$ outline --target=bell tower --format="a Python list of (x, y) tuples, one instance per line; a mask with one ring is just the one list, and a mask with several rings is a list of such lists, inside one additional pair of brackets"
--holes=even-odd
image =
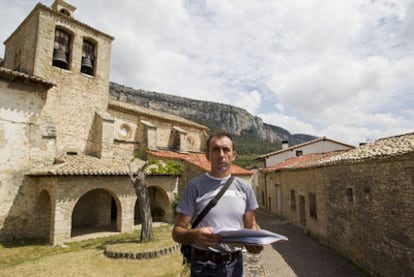
[(60, 13), (69, 17), (73, 17), (73, 14), (76, 9), (77, 8), (61, 0), (57, 0), (51, 5), (52, 10), (56, 11), (56, 12)]
[(45, 106), (42, 112), (43, 118), (51, 118), (56, 127), (58, 152), (84, 152), (92, 130), (96, 114), (107, 110), (109, 93), (111, 45), (113, 37), (75, 19), (74, 15), (76, 8), (62, 0), (55, 0), (50, 8), (39, 3), (4, 43), (5, 47), (5, 58), (2, 66), (31, 75), (38, 76), (57, 85), (49, 90)]

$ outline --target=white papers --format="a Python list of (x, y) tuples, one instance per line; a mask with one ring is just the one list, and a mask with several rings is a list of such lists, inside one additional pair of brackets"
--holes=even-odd
[(277, 241), (282, 240), (288, 241), (288, 237), (262, 229), (258, 230), (242, 229), (241, 230), (225, 231), (220, 231), (216, 233), (222, 237), (221, 242), (230, 243), (253, 244), (260, 244), (258, 245), (270, 244)]

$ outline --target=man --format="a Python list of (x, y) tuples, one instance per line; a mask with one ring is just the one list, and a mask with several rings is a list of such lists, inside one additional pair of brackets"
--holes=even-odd
[[(258, 208), (258, 204), (251, 186), (239, 178), (235, 178), (215, 207), (211, 209), (199, 224), (193, 229), (187, 228), (209, 202), (220, 190), (227, 179), (231, 177), (231, 165), (236, 156), (231, 135), (224, 133), (219, 133), (209, 137), (207, 141), (207, 151), (206, 155), (211, 165), (210, 172), (190, 180), (184, 191), (176, 210), (178, 213), (173, 231), (173, 238), (176, 242), (186, 245), (192, 245), (191, 270), (191, 276), (243, 276), (242, 246), (220, 243), (220, 236), (215, 233), (219, 230), (252, 229), (257, 228), (254, 210)], [(258, 254), (264, 249), (262, 245), (244, 245), (248, 252)]]

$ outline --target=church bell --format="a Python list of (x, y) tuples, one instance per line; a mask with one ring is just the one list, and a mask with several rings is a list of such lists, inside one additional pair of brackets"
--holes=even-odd
[(53, 55), (53, 65), (60, 67), (66, 68), (68, 64), (68, 62), (66, 54), (64, 50), (60, 49), (55, 49)]
[(92, 74), (93, 70), (93, 66), (92, 61), (89, 57), (82, 57), (81, 67), (81, 71), (88, 74)]

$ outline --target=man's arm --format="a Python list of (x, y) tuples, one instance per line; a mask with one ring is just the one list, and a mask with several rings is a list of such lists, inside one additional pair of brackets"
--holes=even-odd
[(255, 216), (254, 211), (248, 211), (243, 215), (244, 227), (244, 228), (249, 229), (257, 230), (257, 224)]
[(172, 232), (172, 236), (175, 241), (184, 245), (195, 244), (206, 247), (213, 246), (217, 246), (220, 240), (220, 236), (213, 233), (213, 227), (204, 227), (200, 228), (190, 229), (188, 227), (191, 221), (191, 217), (187, 216), (183, 214), (179, 213), (176, 218), (176, 221)]
[[(248, 211), (244, 214), (243, 218), (244, 224), (244, 228), (248, 229), (257, 230), (257, 224), (254, 211)], [(256, 254), (260, 253), (263, 249), (263, 246), (261, 245), (245, 245), (246, 250), (251, 253)]]

